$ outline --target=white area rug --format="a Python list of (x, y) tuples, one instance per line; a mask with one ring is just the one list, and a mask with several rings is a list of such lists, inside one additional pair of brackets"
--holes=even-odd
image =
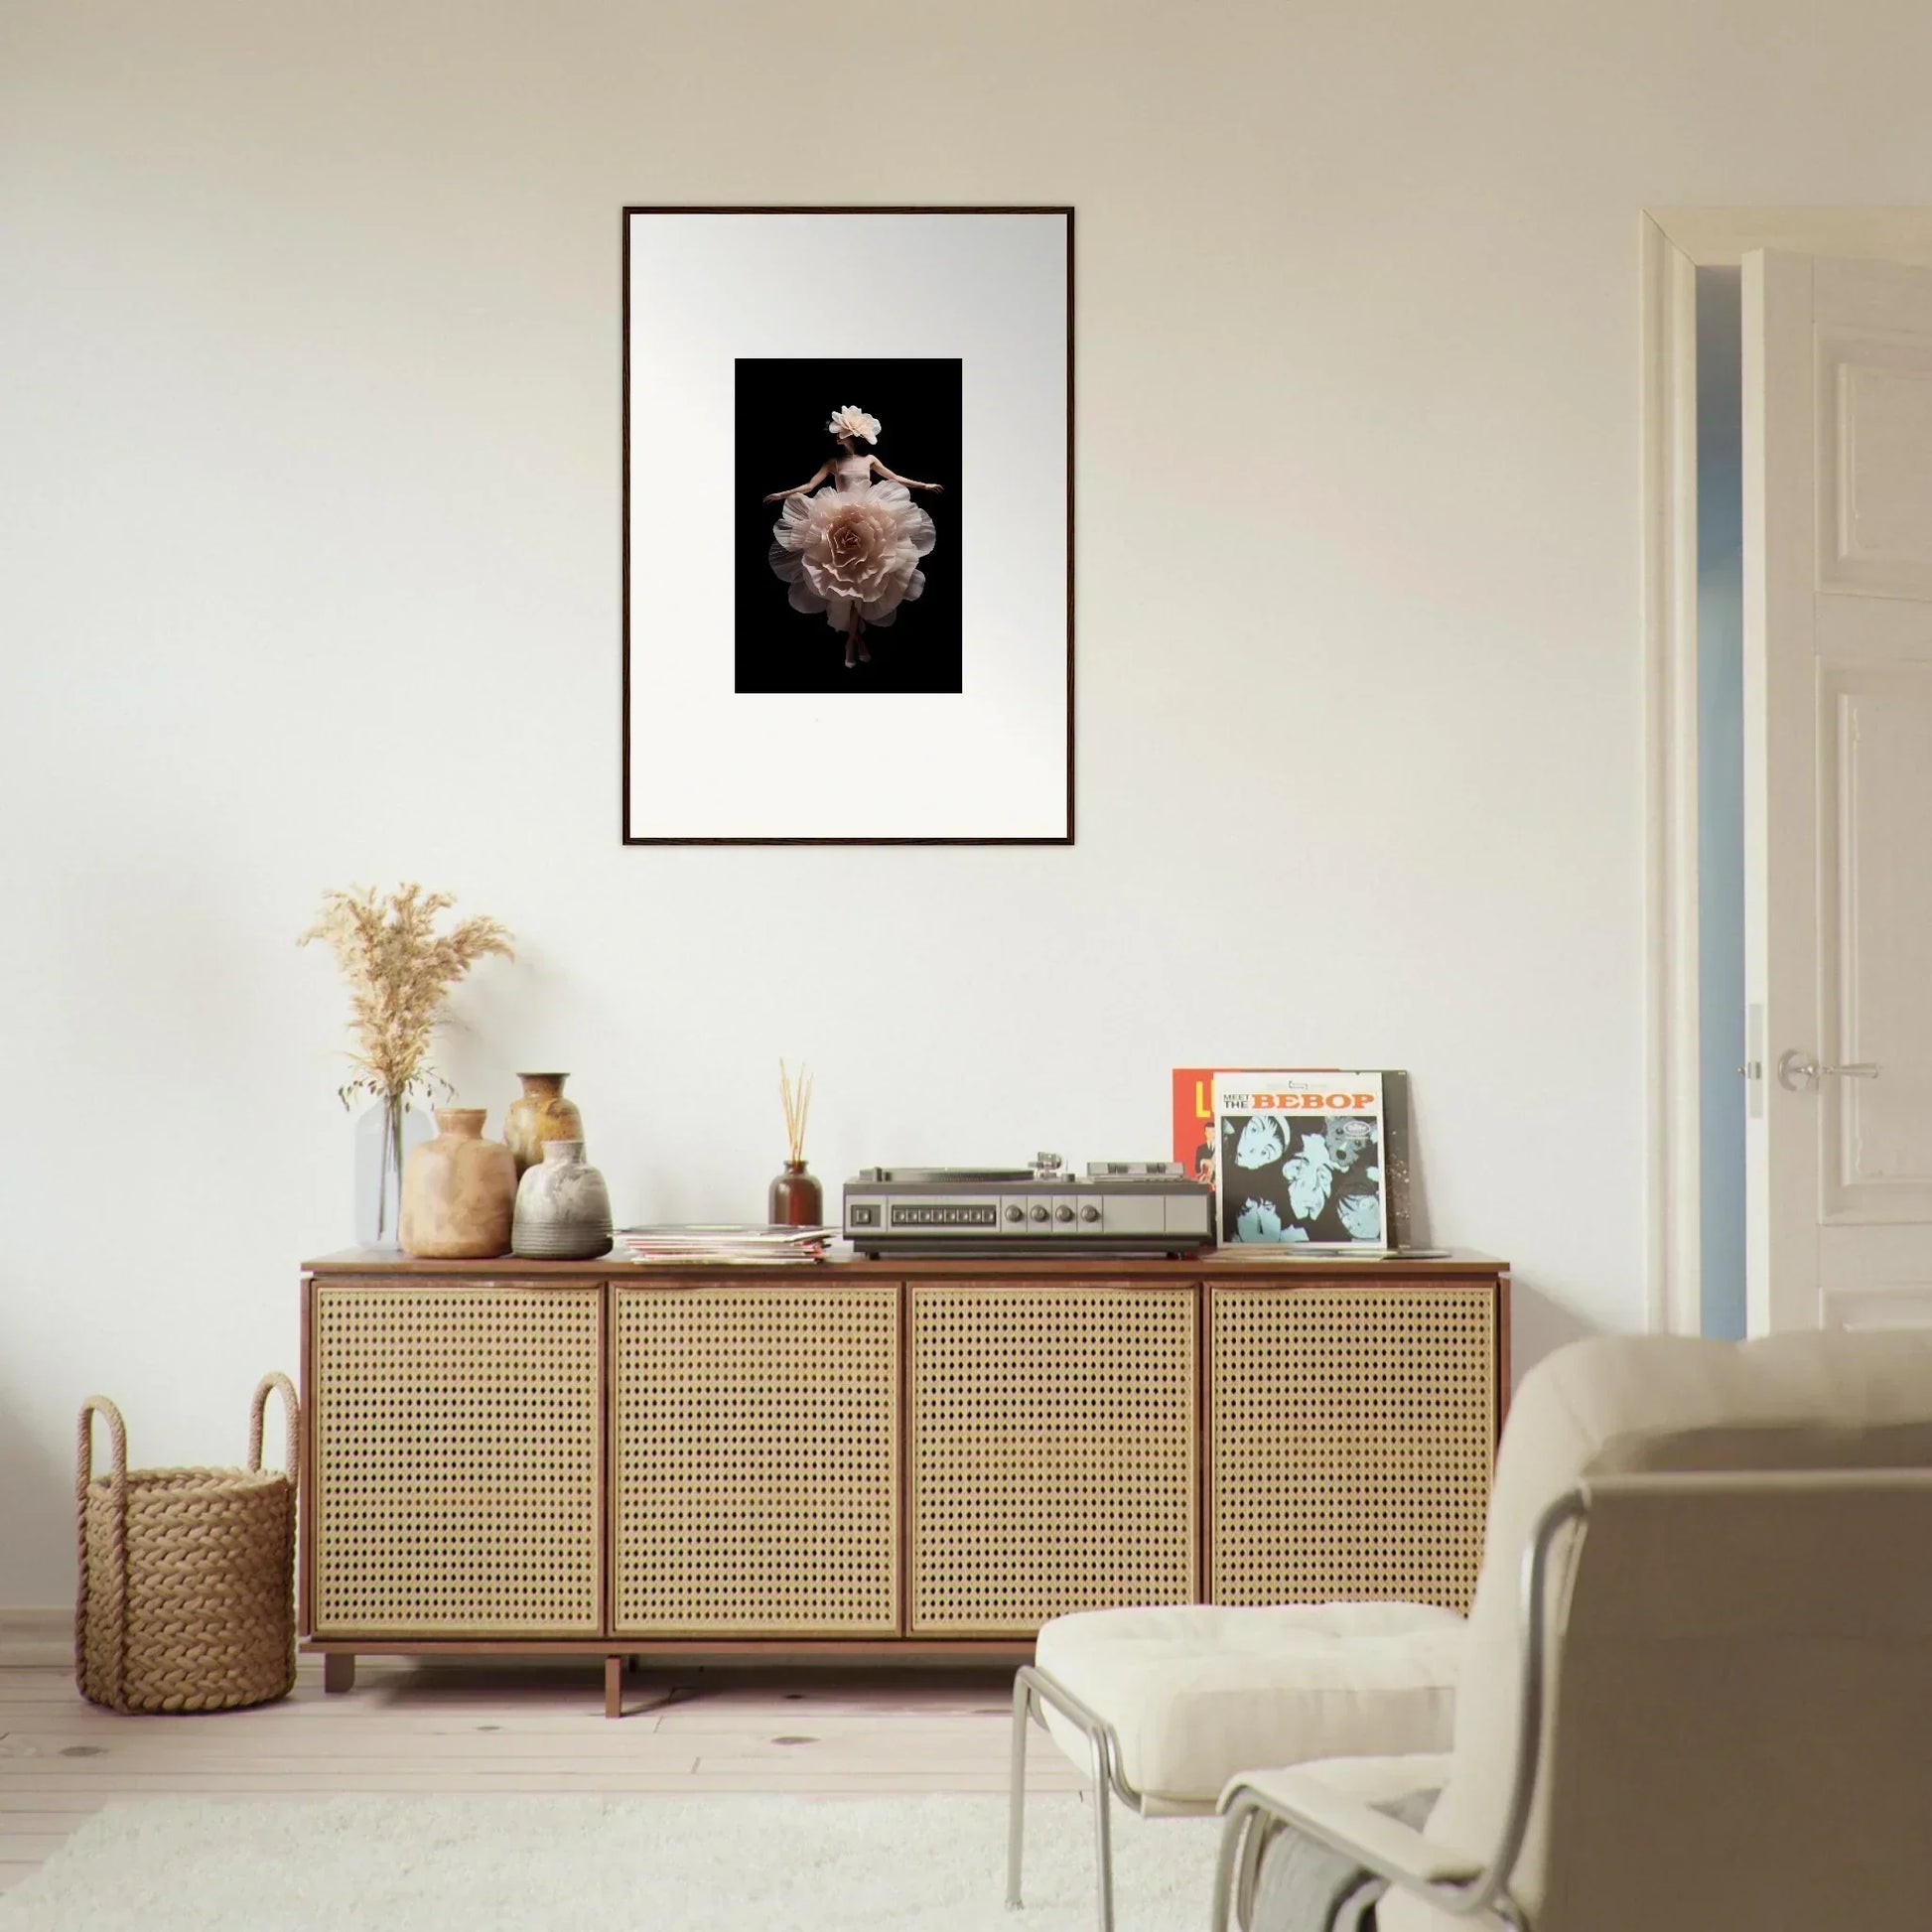
[[(119, 1803), (85, 1824), (37, 1874), (0, 1896), (0, 1932), (522, 1932), (555, 1927), (582, 1932), (1091, 1932), (1095, 1913), (1091, 1812), (1076, 1798), (1043, 1795), (1029, 1805), (1024, 1912), (1003, 1910), (1005, 1800), (964, 1795), (908, 1798), (691, 1797), (556, 1798), (348, 1798), (314, 1801)], [(1114, 1808), (1118, 1932), (1200, 1932), (1208, 1917), (1217, 1821), (1192, 1819), (1146, 1821)]]

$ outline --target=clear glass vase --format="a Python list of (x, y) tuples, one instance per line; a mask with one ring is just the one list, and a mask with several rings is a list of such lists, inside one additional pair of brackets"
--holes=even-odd
[(427, 1115), (398, 1098), (369, 1105), (356, 1119), (354, 1149), (354, 1241), (361, 1248), (398, 1250), (402, 1166), (409, 1150), (433, 1137), (435, 1127)]

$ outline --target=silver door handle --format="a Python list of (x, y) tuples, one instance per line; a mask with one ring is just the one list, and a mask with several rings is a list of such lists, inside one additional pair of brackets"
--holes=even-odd
[(1815, 1056), (1794, 1048), (1786, 1051), (1779, 1059), (1777, 1070), (1780, 1083), (1790, 1091), (1808, 1091), (1816, 1088), (1822, 1076), (1875, 1080), (1881, 1074), (1880, 1064), (1871, 1062), (1853, 1062), (1842, 1064), (1822, 1064)]

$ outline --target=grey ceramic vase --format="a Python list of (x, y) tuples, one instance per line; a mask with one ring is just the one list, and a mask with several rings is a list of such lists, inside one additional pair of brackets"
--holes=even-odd
[(582, 1140), (552, 1140), (542, 1143), (542, 1159), (526, 1171), (517, 1186), (511, 1242), (512, 1252), (521, 1258), (571, 1260), (599, 1258), (608, 1253), (613, 1245), (613, 1219), (608, 1188), (602, 1173), (584, 1162)]

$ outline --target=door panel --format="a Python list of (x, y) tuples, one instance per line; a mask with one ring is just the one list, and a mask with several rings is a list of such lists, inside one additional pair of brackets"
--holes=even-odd
[(1822, 591), (1932, 599), (1932, 342), (1820, 330), (1817, 388), (1820, 411), (1819, 584)]
[(1910, 1318), (1932, 1282), (1932, 870), (1923, 857), (1932, 846), (1932, 270), (1761, 252), (1744, 261), (1746, 1001), (1764, 1012), (1764, 1083), (1747, 1120), (1747, 1295), (1751, 1330)]
[(896, 1284), (858, 1283), (803, 1289), (784, 1285), (617, 1285), (612, 1288), (613, 1628), (621, 1634), (674, 1636), (883, 1636), (897, 1630), (898, 1292)]
[(1210, 1600), (1231, 1605), (1396, 1598), (1467, 1609), (1480, 1566), (1496, 1430), (1496, 1298), (1493, 1283), (1439, 1288), (1378, 1283), (1373, 1289), (1214, 1285), (1209, 1289)]
[(1024, 1635), (1062, 1612), (1119, 1605), (1191, 1602), (1197, 1594), (1196, 1302), (1192, 1287), (952, 1281), (913, 1283), (909, 1290), (911, 1352), (911, 1632), (916, 1635)]
[(601, 1289), (481, 1282), (342, 1282), (318, 1283), (314, 1300), (313, 1378), (314, 1633), (318, 1636), (387, 1635), (428, 1637), (593, 1635), (601, 1628)]
[(1833, 1063), (1878, 1066), (1879, 1077), (1820, 1080), (1823, 1219), (1829, 1224), (1932, 1221), (1932, 895), (1927, 892), (1928, 853), (1932, 846), (1932, 662), (1906, 667), (1829, 667), (1823, 672), (1819, 742), (1824, 752), (1821, 903), (1830, 918), (1824, 949), (1824, 1013), (1837, 1021), (1830, 1042)]

